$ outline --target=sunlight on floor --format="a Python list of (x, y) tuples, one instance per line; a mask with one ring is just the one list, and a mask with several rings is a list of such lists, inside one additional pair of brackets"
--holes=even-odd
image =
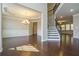
[(59, 54), (59, 56), (63, 56), (63, 51), (61, 50)]
[(39, 52), (39, 50), (35, 48), (35, 47), (30, 44), (29, 45), (25, 45), (19, 46), (15, 48), (9, 48), (9, 50), (13, 50), (20, 51), (28, 51), (35, 52)]

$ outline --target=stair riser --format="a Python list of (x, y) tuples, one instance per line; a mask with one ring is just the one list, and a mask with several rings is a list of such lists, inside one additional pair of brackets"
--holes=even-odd
[(60, 39), (60, 35), (59, 35), (58, 31), (55, 26), (50, 26), (48, 30), (48, 39), (55, 40), (59, 40)]
[(59, 36), (51, 36), (53, 37), (49, 36), (47, 37), (50, 38), (59, 38)]
[(49, 35), (48, 33), (48, 36), (60, 36), (58, 35)]
[(50, 32), (56, 32), (59, 33), (57, 31), (47, 31)]
[(50, 31), (50, 30), (47, 32), (58, 32), (56, 31)]
[(48, 32), (48, 34), (59, 34), (56, 32)]
[(60, 39), (58, 38), (47, 38), (50, 39)]

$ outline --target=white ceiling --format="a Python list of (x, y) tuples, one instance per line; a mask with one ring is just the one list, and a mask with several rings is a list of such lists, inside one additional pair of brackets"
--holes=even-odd
[[(57, 17), (63, 16), (63, 17), (67, 16), (71, 16), (75, 14), (79, 13), (79, 3), (64, 3), (61, 7), (57, 12), (57, 14), (56, 12)], [(70, 12), (70, 9), (74, 9), (74, 11), (72, 12)]]
[(2, 4), (2, 8), (3, 14), (8, 15), (17, 16), (15, 17), (25, 18), (36, 19), (40, 18), (40, 12), (34, 10), (30, 8), (22, 6), (18, 4), (7, 3), (3, 3), (5, 4)]

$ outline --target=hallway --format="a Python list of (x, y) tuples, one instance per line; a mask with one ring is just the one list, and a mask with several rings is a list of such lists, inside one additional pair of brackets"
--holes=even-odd
[[(78, 6), (79, 4), (77, 5), (77, 4), (64, 4), (64, 5), (62, 5), (62, 8), (60, 8), (60, 10), (58, 10), (58, 11), (56, 10), (57, 7), (56, 7), (56, 5), (60, 6), (59, 4), (56, 4), (56, 5), (55, 4), (52, 5), (52, 4), (33, 4), (31, 5), (31, 4), (26, 4), (26, 3), (25, 4), (5, 4), (6, 3), (2, 4), (2, 19), (1, 20), (2, 20), (2, 26), (1, 27), (2, 27), (2, 31), (1, 32), (2, 32), (2, 35), (1, 36), (2, 36), (2, 39), (1, 39), (1, 46), (0, 47), (1, 48), (1, 53), (0, 54), (1, 56), (78, 56), (79, 55), (79, 39), (76, 38), (79, 38), (79, 26), (78, 25), (79, 25), (79, 14), (77, 14), (77, 13), (79, 13), (79, 12), (75, 12), (75, 13), (73, 13), (75, 10), (79, 10), (79, 6), (78, 9), (75, 7)], [(67, 9), (67, 11), (64, 14), (64, 9)], [(74, 10), (72, 13), (70, 10)], [(73, 7), (73, 9), (70, 8), (71, 6)], [(51, 6), (53, 9), (51, 9)], [(74, 5), (74, 7), (72, 5)], [(36, 7), (35, 9), (34, 7)], [(44, 7), (43, 9), (42, 7)], [(55, 13), (57, 11), (57, 13)], [(67, 11), (69, 11), (68, 13)], [(76, 13), (77, 15), (75, 15)], [(56, 16), (55, 18), (54, 16)], [(65, 7), (68, 6), (68, 7)], [(33, 6), (35, 6), (33, 7)], [(40, 7), (38, 8), (38, 7)], [(48, 9), (50, 9), (48, 10)], [(23, 11), (25, 11), (23, 12)], [(67, 12), (67, 14), (66, 13)], [(29, 5), (30, 5), (30, 6)], [(48, 6), (48, 7), (47, 7)], [(50, 8), (49, 8), (50, 7)], [(55, 7), (55, 8), (54, 7)], [(68, 8), (69, 7), (69, 8)], [(17, 10), (16, 9), (17, 9)], [(67, 16), (66, 16), (67, 15)], [(74, 27), (73, 27), (74, 26)]]

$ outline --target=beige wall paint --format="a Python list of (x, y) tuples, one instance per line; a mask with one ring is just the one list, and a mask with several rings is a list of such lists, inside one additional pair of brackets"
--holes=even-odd
[(55, 25), (55, 21), (53, 13), (52, 15), (49, 15), (48, 18), (48, 23), (50, 27), (50, 25), (54, 26)]
[(29, 20), (31, 21), (29, 25), (27, 23), (27, 25), (20, 22), (25, 19), (22, 19), (14, 17), (7, 16), (3, 16), (3, 27), (2, 25), (3, 33), (2, 31), (3, 35), (2, 34), (3, 38), (10, 37), (22, 36), (26, 36), (34, 34), (33, 33), (33, 22), (37, 22), (38, 23), (37, 28), (37, 35), (41, 36), (41, 32), (40, 34), (41, 30), (41, 26), (40, 28), (41, 24), (40, 19), (36, 20), (38, 19), (33, 20), (35, 19), (31, 20), (33, 19)]
[(49, 27), (50, 25), (54, 26), (55, 24), (54, 16), (52, 8), (53, 9), (55, 5), (55, 3), (48, 3), (48, 23)]
[(79, 14), (75, 14), (74, 16), (73, 14), (73, 28), (74, 26), (73, 31), (73, 37), (75, 38), (79, 38)]
[(33, 22), (33, 34), (37, 34), (37, 22)]
[(2, 34), (3, 38), (10, 37), (23, 36), (28, 36), (29, 34), (29, 25), (27, 24), (20, 23), (23, 21), (18, 18), (11, 17), (5, 16), (3, 15), (2, 28), (3, 31), (2, 32), (3, 36)]
[[(37, 34), (41, 35), (42, 42), (43, 41), (44, 41), (48, 39), (47, 36), (47, 30), (48, 26), (47, 28), (48, 25), (47, 20), (48, 22), (47, 9), (47, 3), (22, 3), (20, 4), (30, 8), (34, 9), (40, 12), (41, 12), (41, 22), (37, 23), (40, 25), (38, 25), (39, 27), (39, 31), (38, 29), (39, 33)], [(41, 32), (40, 30), (41, 28)]]
[(33, 34), (32, 29), (33, 31), (33, 23), (32, 21), (29, 25), (29, 35), (32, 35)]
[(34, 31), (35, 34), (36, 32), (38, 36), (41, 36), (41, 25), (40, 20), (36, 21), (31, 21), (31, 23), (29, 25), (29, 35), (32, 35), (33, 33), (33, 23), (37, 22), (37, 28), (36, 25), (34, 25), (37, 30)]
[(2, 46), (2, 28), (1, 30), (2, 26), (2, 18), (1, 7), (1, 2), (0, 5), (0, 51), (1, 53), (3, 49)]

